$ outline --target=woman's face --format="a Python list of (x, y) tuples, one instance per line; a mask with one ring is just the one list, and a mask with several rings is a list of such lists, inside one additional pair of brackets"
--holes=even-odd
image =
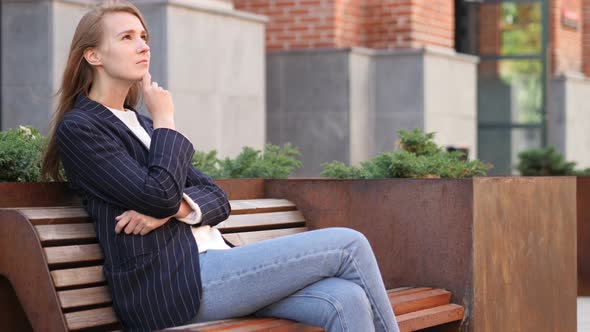
[(101, 65), (107, 75), (114, 79), (134, 82), (142, 79), (149, 68), (150, 54), (150, 49), (147, 43), (147, 34), (141, 22), (135, 15), (125, 12), (115, 12), (104, 15), (102, 22), (104, 30), (103, 39), (97, 50), (100, 59)]

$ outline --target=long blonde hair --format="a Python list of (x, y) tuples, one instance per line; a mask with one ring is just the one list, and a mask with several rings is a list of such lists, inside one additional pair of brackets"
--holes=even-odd
[[(73, 109), (76, 98), (81, 92), (88, 95), (95, 75), (95, 70), (84, 58), (84, 51), (89, 48), (98, 47), (103, 37), (104, 29), (102, 22), (104, 16), (109, 13), (118, 12), (127, 12), (137, 17), (143, 26), (149, 39), (149, 33), (143, 17), (138, 9), (130, 3), (122, 1), (106, 1), (83, 16), (77, 27), (73, 37), (66, 66), (63, 75), (61, 86), (57, 94), (59, 99), (56, 108), (49, 125), (48, 144), (43, 157), (41, 175), (44, 180), (52, 180), (60, 181), (64, 180), (59, 171), (60, 158), (56, 140), (56, 130), (61, 120), (65, 114)], [(136, 107), (140, 97), (140, 82), (136, 82), (131, 87), (125, 100), (125, 104)]]

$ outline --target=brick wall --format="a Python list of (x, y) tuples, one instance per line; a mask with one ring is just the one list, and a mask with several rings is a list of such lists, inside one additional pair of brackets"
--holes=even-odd
[(582, 45), (583, 49), (583, 71), (585, 75), (590, 77), (590, 0), (583, 0), (583, 41)]
[(550, 34), (551, 52), (551, 66), (553, 74), (558, 74), (567, 70), (581, 71), (582, 67), (582, 20), (580, 20), (580, 27), (576, 30), (562, 25), (562, 13), (564, 9), (577, 12), (581, 19), (582, 15), (582, 0), (552, 0), (550, 10), (550, 20), (552, 29)]
[(407, 48), (417, 48), (426, 45), (432, 45), (454, 48), (454, 0), (233, 0), (237, 9), (256, 13), (268, 16), (270, 21), (267, 25), (266, 32), (267, 50), (282, 50), (306, 48), (336, 47), (341, 48), (359, 46), (380, 49)]

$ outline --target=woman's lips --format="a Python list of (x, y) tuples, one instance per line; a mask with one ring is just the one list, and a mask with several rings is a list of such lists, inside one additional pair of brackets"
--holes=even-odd
[(138, 62), (136, 63), (138, 64), (147, 64), (148, 62), (148, 60), (142, 60)]

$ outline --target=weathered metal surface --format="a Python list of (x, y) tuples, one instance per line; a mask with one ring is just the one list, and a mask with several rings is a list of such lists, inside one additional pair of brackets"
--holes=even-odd
[(577, 177), (577, 253), (578, 275), (578, 296), (590, 296), (590, 177)]
[[(283, 197), (294, 202), (305, 217), (309, 228), (319, 228), (343, 226), (359, 230), (369, 239), (379, 264), (386, 288), (393, 288), (408, 285), (443, 288), (450, 290), (453, 294), (452, 302), (463, 305), (467, 316), (471, 309), (471, 278), (468, 272), (472, 270), (472, 180), (424, 180), (402, 179), (370, 180), (346, 180), (294, 179), (290, 180), (266, 180), (266, 195), (270, 197)], [(452, 327), (457, 328), (457, 322)]]
[[(465, 331), (575, 331), (575, 236), (575, 178), (501, 178), (479, 178), (471, 180), (422, 180), (400, 179), (376, 180), (326, 180), (312, 179), (290, 180), (270, 180), (266, 182), (265, 194), (269, 197), (283, 197), (294, 202), (305, 217), (310, 228), (319, 228), (339, 226), (351, 227), (364, 233), (372, 244), (387, 288), (403, 285), (417, 285), (449, 289), (453, 294), (452, 302), (465, 306), (465, 318), (458, 330)], [(458, 328), (454, 325), (445, 328)]]
[(473, 232), (474, 246), (473, 253), (474, 267), (473, 271), (474, 293), (473, 321), (477, 331), (576, 331), (576, 179), (572, 177), (522, 178), (480, 178), (474, 181), (474, 223)]
[(23, 207), (46, 206), (75, 206), (80, 205), (79, 200), (73, 191), (69, 190), (66, 182), (42, 182), (40, 183), (0, 183), (0, 208)]
[(225, 191), (228, 195), (231, 200), (251, 199), (255, 199), (264, 198), (264, 179), (216, 179), (215, 183)]

